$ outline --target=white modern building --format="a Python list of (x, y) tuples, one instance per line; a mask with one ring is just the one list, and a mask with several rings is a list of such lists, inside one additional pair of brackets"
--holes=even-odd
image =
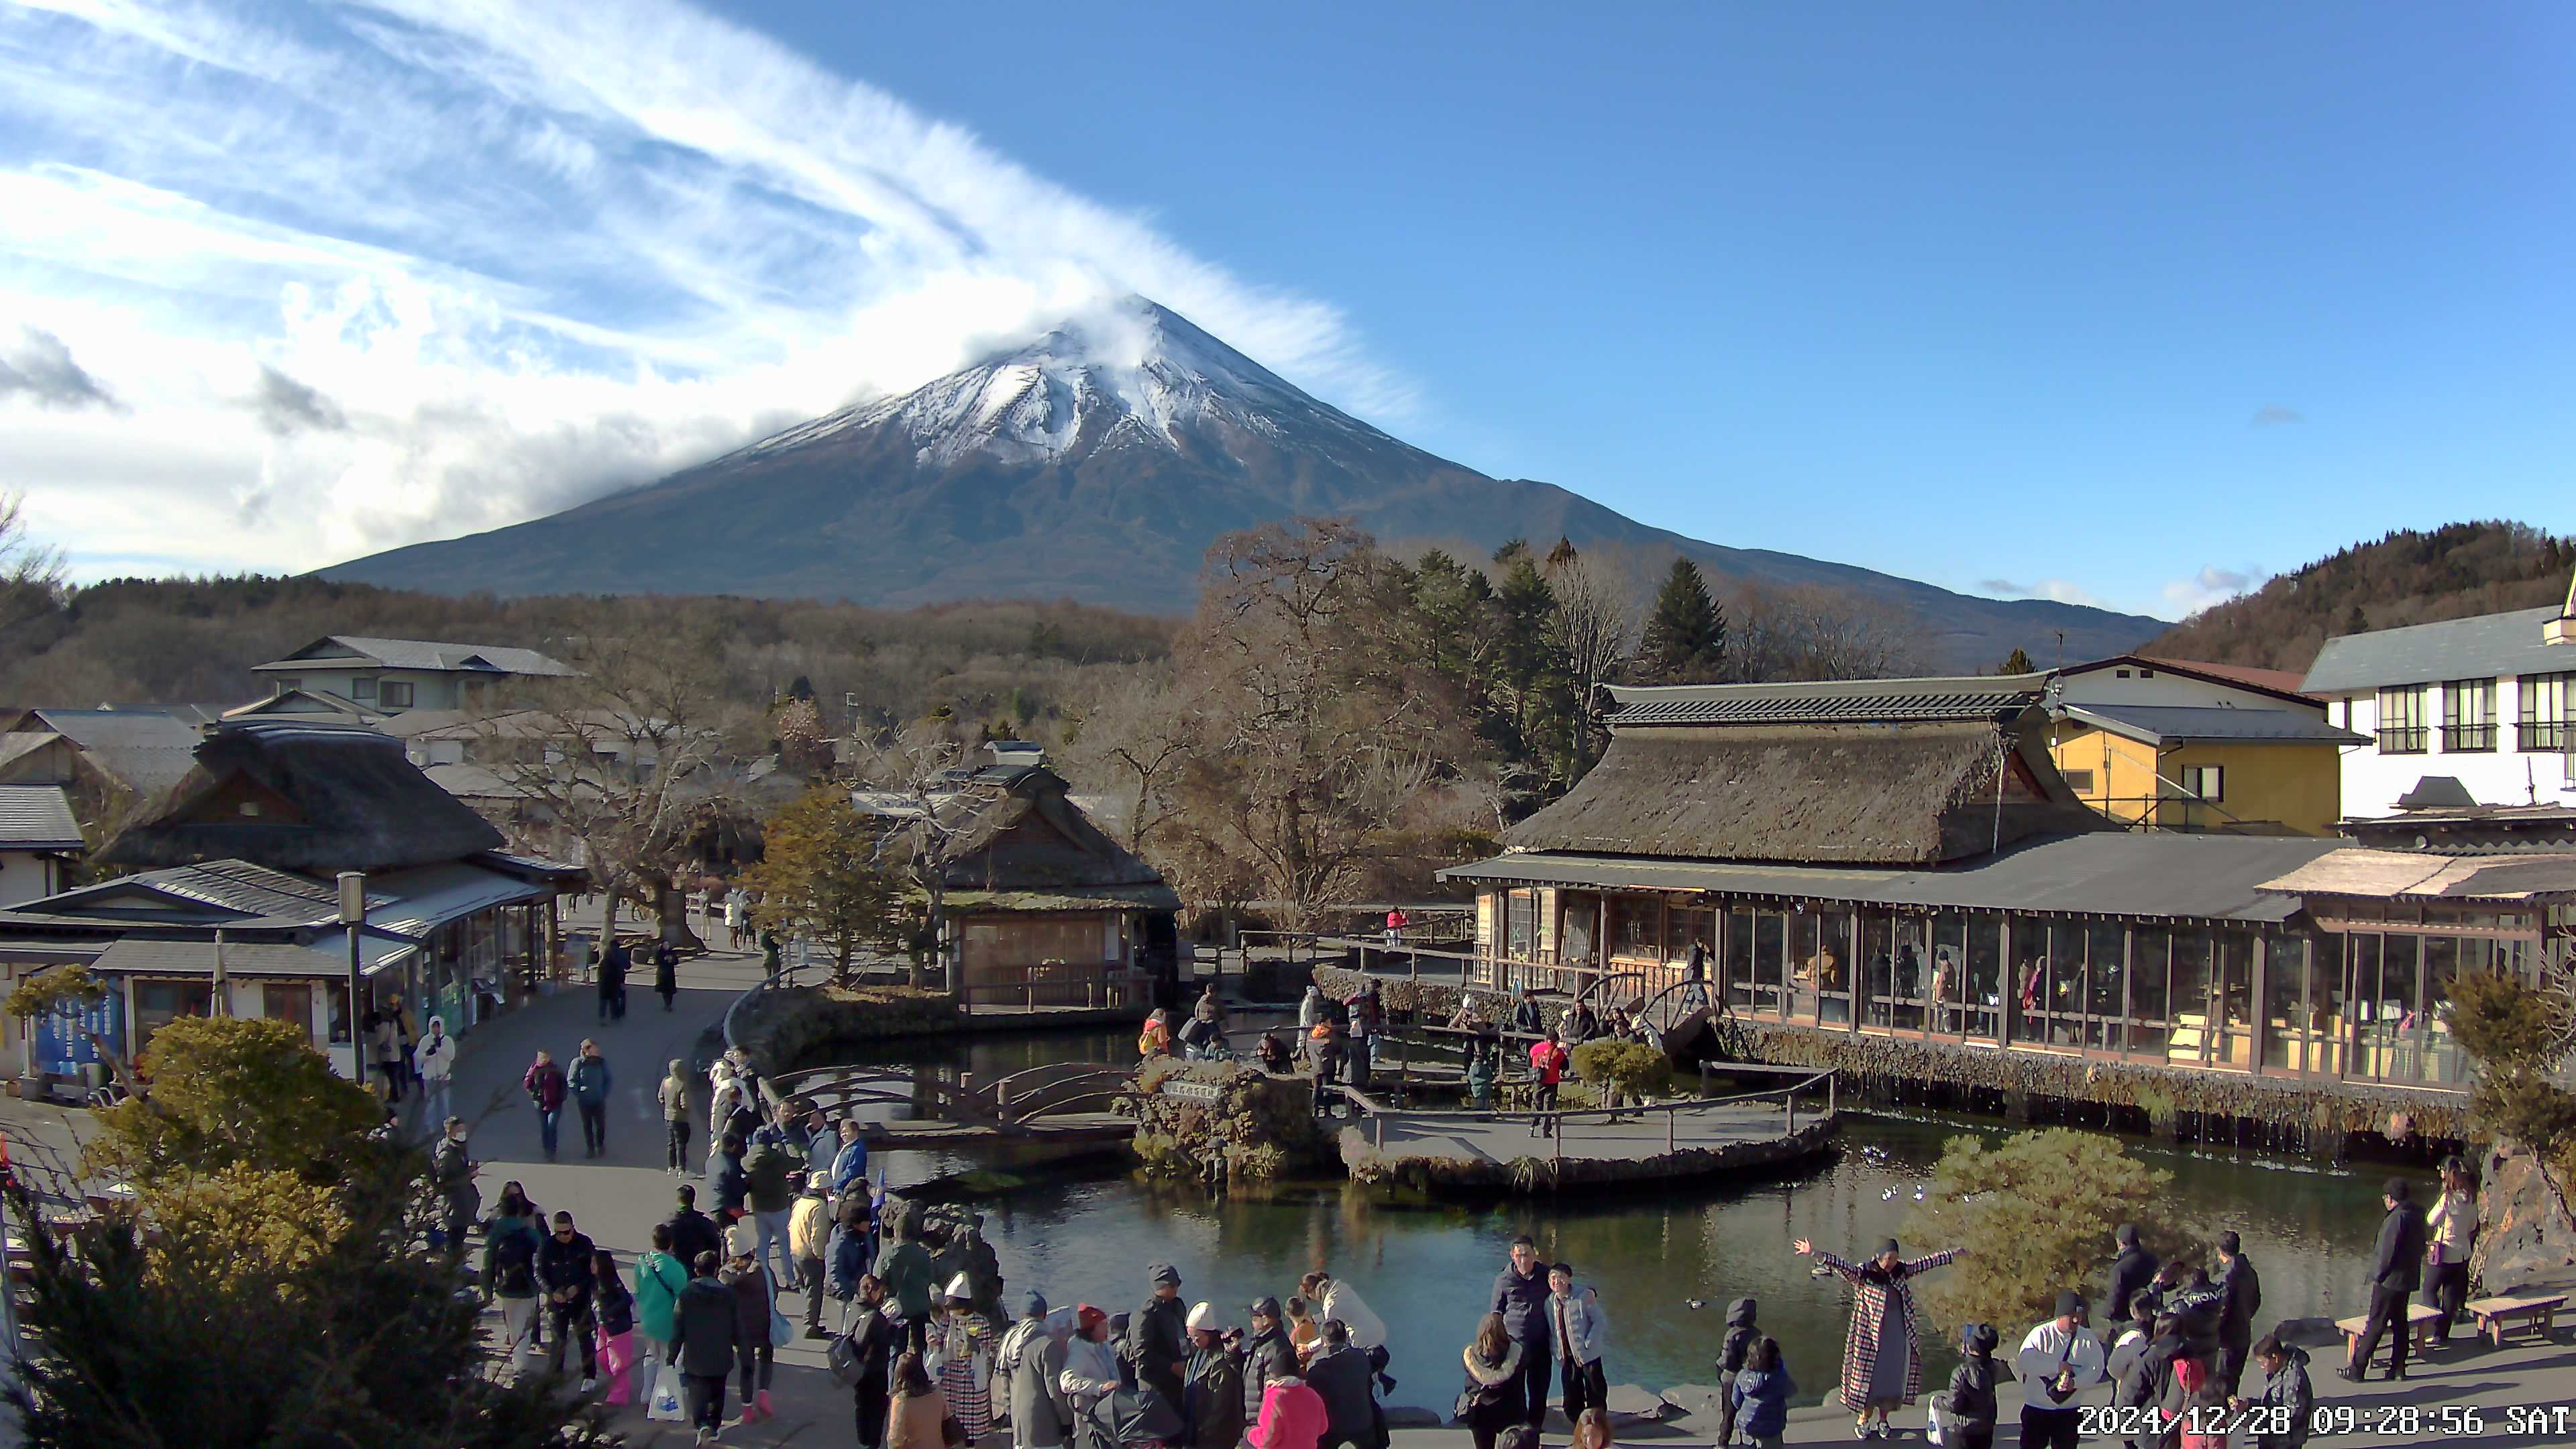
[(2576, 618), (2576, 595), (2569, 607), (2522, 610), (2328, 639), (2303, 683), (2304, 692), (2326, 698), (2334, 723), (2369, 737), (2369, 743), (2346, 748), (2342, 760), (2342, 804), (2347, 818), (2384, 818), (2417, 807), (2576, 805)]

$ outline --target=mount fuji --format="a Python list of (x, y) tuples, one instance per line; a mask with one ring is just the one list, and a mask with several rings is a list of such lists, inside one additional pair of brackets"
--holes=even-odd
[(2070, 660), (2125, 652), (2167, 627), (2151, 618), (2041, 600), (1998, 601), (1795, 554), (1714, 545), (1645, 525), (1551, 483), (1493, 478), (1423, 451), (1313, 398), (1165, 307), (1135, 297), (910, 392), (816, 418), (666, 478), (545, 517), (475, 535), (399, 548), (323, 569), (328, 578), (448, 594), (651, 593), (827, 598), (898, 608), (976, 598), (1061, 598), (1146, 612), (1181, 613), (1193, 607), (1201, 555), (1219, 533), (1301, 515), (1349, 516), (1389, 546), (1430, 542), (1478, 557), (1506, 541), (1608, 543), (1693, 557), (1721, 588), (1729, 579), (1833, 587), (1885, 602), (1922, 626), (1945, 666), (1986, 669), (2017, 646), (2046, 659), (2062, 629)]

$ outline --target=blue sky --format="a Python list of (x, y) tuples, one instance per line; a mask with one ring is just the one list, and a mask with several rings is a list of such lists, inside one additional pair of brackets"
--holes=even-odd
[(35, 378), (58, 352), (115, 407), (0, 380), (0, 432), (36, 508), (93, 573), (148, 566), (294, 566), (554, 508), (866, 392), (909, 386), (1106, 285), (1145, 291), (1397, 435), (1490, 473), (1548, 479), (1685, 534), (1856, 562), (1972, 591), (2046, 592), (2164, 616), (2382, 529), (2497, 514), (2570, 530), (2576, 336), (2576, 11), (2544, 6), (2063, 7), (1633, 6), (982, 7), (610, 4), (391, 1), (306, 9), (57, 3), (0, 9), (0, 360)]

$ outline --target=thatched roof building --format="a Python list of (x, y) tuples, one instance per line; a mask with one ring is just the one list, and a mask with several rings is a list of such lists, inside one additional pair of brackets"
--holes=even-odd
[(2050, 759), (2042, 732), (2045, 675), (2004, 678), (1894, 680), (1793, 685), (1614, 688), (1610, 750), (1571, 792), (1507, 833), (1514, 849), (1636, 856), (1869, 865), (1930, 865), (1984, 854), (2033, 835), (2079, 833), (2109, 826), (2072, 793)]
[(345, 869), (375, 872), (458, 860), (503, 847), (501, 832), (411, 764), (401, 741), (358, 725), (285, 718), (244, 718), (215, 725), (196, 747), (194, 767), (158, 797), (101, 852), (110, 863), (139, 867), (170, 866), (236, 858), (278, 870), (328, 875)]

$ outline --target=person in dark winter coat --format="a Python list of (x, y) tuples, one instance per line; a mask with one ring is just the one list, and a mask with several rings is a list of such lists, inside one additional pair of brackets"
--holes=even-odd
[(742, 1410), (739, 1422), (746, 1426), (774, 1416), (769, 1399), (775, 1349), (772, 1334), (772, 1279), (756, 1258), (754, 1228), (738, 1222), (727, 1234), (728, 1261), (717, 1276), (732, 1294), (738, 1314), (737, 1363)]
[(1496, 1277), (1489, 1310), (1502, 1316), (1507, 1334), (1522, 1350), (1522, 1373), (1526, 1398), (1524, 1423), (1535, 1429), (1544, 1422), (1549, 1393), (1552, 1362), (1550, 1327), (1546, 1310), (1550, 1290), (1548, 1269), (1539, 1262), (1534, 1240), (1523, 1234), (1512, 1245), (1509, 1263)]
[(1788, 1410), (1797, 1388), (1786, 1367), (1776, 1340), (1768, 1337), (1761, 1339), (1731, 1388), (1738, 1438), (1767, 1449), (1779, 1449), (1785, 1432)]
[(561, 1372), (568, 1340), (577, 1340), (583, 1368), (582, 1392), (590, 1392), (597, 1378), (597, 1347), (592, 1336), (592, 1309), (595, 1280), (596, 1247), (589, 1238), (577, 1231), (570, 1212), (555, 1213), (552, 1233), (538, 1247), (535, 1267), (538, 1283), (544, 1292), (548, 1319), (555, 1336), (549, 1348), (549, 1370)]
[[(2286, 1433), (2258, 1433), (2256, 1449), (2303, 1449), (2310, 1436), (2314, 1394), (2308, 1371), (2309, 1355), (2301, 1348), (2281, 1342), (2276, 1335), (2268, 1335), (2251, 1348), (2251, 1359), (2263, 1369), (2266, 1376), (2261, 1397), (2250, 1402), (2277, 1413), (2266, 1417), (2269, 1422), (2286, 1421)], [(2250, 1401), (2241, 1396), (2230, 1399), (2231, 1407), (2241, 1411), (2248, 1407)]]
[(654, 951), (655, 981), (654, 988), (663, 1000), (666, 1013), (673, 1010), (677, 987), (676, 972), (678, 958), (674, 947), (666, 941), (657, 944)]
[(540, 1118), (541, 1144), (547, 1161), (555, 1160), (559, 1143), (560, 1114), (568, 1094), (568, 1081), (563, 1068), (554, 1063), (550, 1052), (539, 1050), (521, 1082)]
[(742, 1162), (744, 1139), (729, 1133), (717, 1139), (707, 1163), (705, 1185), (718, 1217), (728, 1222), (744, 1216), (748, 1185)]
[(1153, 1291), (1131, 1320), (1127, 1355), (1142, 1386), (1151, 1388), (1176, 1408), (1184, 1402), (1183, 1367), (1190, 1353), (1186, 1325), (1187, 1307), (1179, 1298), (1180, 1275), (1170, 1263), (1150, 1264), (1148, 1274)]
[(1383, 1449), (1379, 1412), (1374, 1395), (1375, 1373), (1366, 1354), (1350, 1344), (1346, 1328), (1337, 1320), (1327, 1320), (1322, 1328), (1317, 1351), (1306, 1367), (1305, 1381), (1321, 1397), (1326, 1407), (1328, 1427), (1318, 1449), (1332, 1449), (1346, 1445), (1358, 1449)]
[(623, 938), (613, 938), (600, 963), (597, 975), (598, 1019), (603, 1022), (623, 1018), (626, 1002), (626, 982), (632, 968), (632, 955)]
[(2370, 1288), (2369, 1322), (2365, 1331), (2355, 1342), (2350, 1358), (2337, 1372), (2349, 1381), (2361, 1382), (2383, 1334), (2393, 1335), (2388, 1379), (2403, 1380), (2411, 1331), (2407, 1321), (2409, 1302), (2420, 1284), (2422, 1261), (2427, 1250), (2424, 1217), (2412, 1201), (2411, 1186), (2403, 1179), (2391, 1178), (2382, 1192), (2386, 1211), (2379, 1235)]
[(2141, 1245), (2139, 1228), (2133, 1223), (2124, 1223), (2116, 1230), (2115, 1241), (2118, 1252), (2111, 1271), (2109, 1295), (2102, 1300), (2115, 1313), (2124, 1312), (2136, 1294), (2154, 1283), (2160, 1264), (2157, 1255)]
[(481, 1194), (473, 1179), (478, 1171), (469, 1154), (465, 1122), (451, 1115), (444, 1120), (441, 1135), (432, 1153), (432, 1181), (443, 1203), (442, 1226), (445, 1250), (452, 1256), (461, 1258), (465, 1250), (465, 1232), (479, 1213)]
[(1944, 1444), (1954, 1444), (1954, 1449), (1991, 1449), (1997, 1424), (1996, 1367), (1992, 1355), (1999, 1342), (1999, 1334), (1991, 1325), (1976, 1323), (1963, 1326), (1960, 1341), (1961, 1361), (1954, 1371), (1940, 1406), (1955, 1421), (1958, 1438), (1954, 1441), (1945, 1436)]
[(1252, 1303), (1249, 1308), (1251, 1335), (1246, 1347), (1246, 1378), (1251, 1383), (1265, 1385), (1278, 1378), (1302, 1378), (1297, 1351), (1287, 1335), (1280, 1304), (1276, 1298), (1265, 1296)]
[(1187, 1364), (1183, 1416), (1190, 1429), (1190, 1449), (1236, 1449), (1245, 1429), (1246, 1409), (1243, 1360), (1225, 1344), (1225, 1325), (1209, 1303), (1200, 1303), (1192, 1309), (1187, 1324), (1193, 1351)]
[(2239, 1235), (2233, 1231), (2221, 1232), (2216, 1245), (2222, 1266), (2218, 1284), (2223, 1296), (2219, 1333), (2222, 1356), (2219, 1373), (2231, 1394), (2237, 1391), (2252, 1342), (2252, 1328), (2261, 1305), (2260, 1279), (2252, 1263), (2242, 1250)]
[(856, 1360), (857, 1374), (851, 1385), (854, 1396), (856, 1439), (859, 1449), (884, 1449), (891, 1390), (890, 1370), (901, 1345), (902, 1334), (890, 1314), (885, 1285), (872, 1274), (862, 1272), (856, 1280), (853, 1311), (844, 1330)]
[(692, 1185), (683, 1184), (677, 1188), (675, 1212), (667, 1221), (672, 1237), (670, 1252), (684, 1265), (694, 1265), (699, 1254), (707, 1252), (721, 1252), (722, 1244), (721, 1230), (713, 1220), (696, 1208), (696, 1188)]
[(846, 1325), (862, 1279), (867, 1277), (871, 1259), (869, 1252), (869, 1228), (874, 1216), (864, 1192), (842, 1199), (838, 1220), (831, 1233), (826, 1256), (826, 1294), (844, 1305), (842, 1322)]
[(1471, 1433), (1475, 1449), (1493, 1449), (1499, 1434), (1525, 1424), (1526, 1398), (1520, 1380), (1522, 1349), (1510, 1339), (1500, 1314), (1488, 1313), (1481, 1321), (1475, 1338), (1462, 1353), (1466, 1382), (1457, 1401), (1461, 1419)]
[(570, 1094), (577, 1108), (584, 1136), (586, 1156), (596, 1158), (604, 1155), (608, 1103), (613, 1089), (609, 1067), (595, 1041), (585, 1040), (567, 1078)]
[(1730, 1389), (1762, 1337), (1756, 1325), (1757, 1300), (1749, 1297), (1731, 1301), (1727, 1307), (1725, 1321), (1728, 1327), (1717, 1363), (1720, 1425), (1717, 1442), (1720, 1446), (1732, 1443), (1735, 1407)]
[(734, 1371), (740, 1334), (740, 1314), (732, 1291), (717, 1278), (721, 1260), (718, 1251), (702, 1252), (693, 1263), (693, 1276), (679, 1297), (675, 1314), (680, 1351), (679, 1360), (690, 1419), (697, 1427), (700, 1443), (711, 1442), (723, 1423), (727, 1379)]

